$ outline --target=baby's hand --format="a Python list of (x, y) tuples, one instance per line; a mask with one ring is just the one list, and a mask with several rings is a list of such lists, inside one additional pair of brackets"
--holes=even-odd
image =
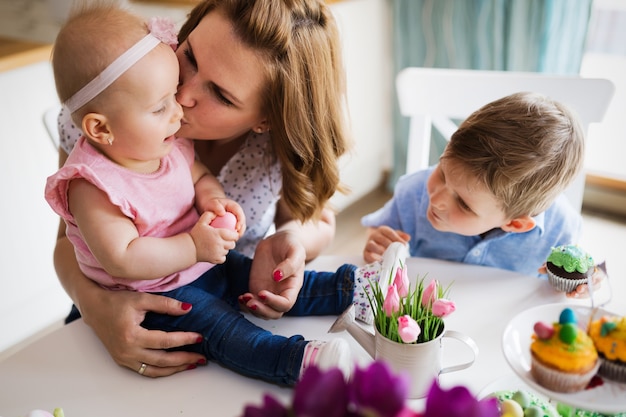
[(214, 218), (221, 217), (227, 214), (230, 215), (234, 215), (236, 219), (235, 227), (230, 229), (236, 231), (238, 234), (238, 238), (242, 236), (246, 229), (245, 216), (243, 210), (239, 204), (233, 200), (223, 197), (210, 199), (206, 202), (205, 213), (208, 212), (212, 213)]
[(193, 241), (196, 249), (196, 258), (198, 262), (209, 262), (215, 264), (220, 264), (224, 262), (229, 251), (235, 247), (235, 244), (239, 237), (236, 231), (232, 229), (222, 228), (217, 228), (210, 225), (217, 218), (213, 212), (204, 212), (201, 216), (190, 232)]
[(221, 199), (226, 212), (225, 214), (232, 215), (236, 218), (235, 226), (230, 230), (235, 230), (238, 234), (239, 239), (243, 235), (246, 229), (246, 225), (245, 216), (243, 210), (239, 204), (233, 200), (227, 199)]

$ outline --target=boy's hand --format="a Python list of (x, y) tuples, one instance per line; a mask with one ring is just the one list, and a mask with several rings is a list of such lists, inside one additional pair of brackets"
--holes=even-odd
[[(592, 276), (593, 291), (597, 290), (601, 287), (601, 283), (603, 279), (607, 276), (605, 261), (600, 264), (596, 265), (595, 270)], [(582, 284), (577, 286), (575, 290), (565, 294), (569, 298), (583, 298), (589, 296), (589, 289), (587, 284)], [(547, 274), (547, 269), (545, 263), (538, 269), (538, 274)]]
[(376, 228), (370, 228), (368, 239), (363, 252), (363, 256), (366, 263), (370, 263), (381, 260), (382, 256), (389, 245), (394, 242), (408, 243), (410, 239), (410, 235), (400, 230), (395, 230), (387, 226), (380, 226)]
[[(593, 291), (598, 290), (601, 286), (602, 280), (607, 276), (606, 269), (606, 265), (604, 261), (596, 266), (593, 274), (591, 279), (592, 281)], [(565, 295), (569, 298), (584, 298), (589, 297), (589, 289), (587, 284), (583, 284), (578, 286), (575, 290)]]

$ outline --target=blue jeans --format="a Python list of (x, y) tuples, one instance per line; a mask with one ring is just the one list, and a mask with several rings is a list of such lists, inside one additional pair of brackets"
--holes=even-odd
[[(183, 287), (159, 294), (192, 304), (191, 312), (181, 316), (147, 313), (142, 327), (167, 331), (194, 331), (203, 335), (203, 341), (197, 344), (186, 346), (185, 350), (198, 352), (228, 368), (241, 374), (281, 385), (293, 386), (298, 380), (305, 346), (308, 342), (300, 334), (289, 337), (276, 335), (251, 323), (239, 311), (238, 296), (248, 291), (249, 274), (252, 260), (232, 250), (224, 264), (216, 265), (193, 282)], [(341, 313), (352, 303), (355, 265), (342, 265), (336, 272), (305, 271), (304, 283), (294, 307), (286, 314), (293, 316), (320, 315), (336, 315)]]

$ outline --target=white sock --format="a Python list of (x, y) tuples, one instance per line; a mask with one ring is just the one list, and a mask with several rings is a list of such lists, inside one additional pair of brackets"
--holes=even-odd
[(397, 268), (405, 265), (406, 259), (409, 255), (407, 245), (400, 242), (393, 242), (385, 251), (381, 261), (376, 262), (359, 267), (354, 273), (354, 286), (353, 303), (355, 306), (355, 318), (367, 324), (373, 324), (373, 314), (367, 294), (372, 295), (370, 288), (372, 283), (377, 282), (382, 278), (394, 280), (395, 272)]
[(373, 314), (367, 294), (372, 295), (370, 282), (378, 282), (382, 265), (381, 262), (375, 262), (363, 266), (356, 269), (354, 275), (354, 288), (353, 303), (355, 307), (355, 318), (367, 324), (371, 324), (373, 321)]
[(329, 341), (311, 341), (306, 345), (300, 371), (301, 376), (307, 368), (315, 366), (322, 370), (326, 370), (335, 367), (341, 370), (346, 380), (350, 378), (353, 366), (351, 352), (348, 344), (344, 339), (336, 338)]

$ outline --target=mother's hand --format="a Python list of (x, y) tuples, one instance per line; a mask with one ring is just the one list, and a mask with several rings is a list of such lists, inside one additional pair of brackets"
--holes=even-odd
[(169, 349), (197, 343), (202, 335), (192, 332), (168, 332), (145, 329), (140, 325), (148, 311), (178, 316), (186, 313), (193, 307), (171, 298), (147, 293), (103, 290), (95, 302), (84, 303), (81, 312), (84, 320), (95, 332), (117, 364), (138, 372), (143, 364), (147, 365), (142, 375), (152, 377), (160, 377), (195, 368), (198, 364), (206, 364), (206, 358), (197, 353), (178, 351), (165, 351)]
[(303, 283), (306, 255), (305, 248), (292, 233), (285, 231), (276, 233), (261, 241), (257, 246), (251, 268), (249, 282), (249, 292), (240, 296), (239, 300), (241, 308), (259, 317), (267, 319), (275, 319), (279, 318), (293, 307)]

